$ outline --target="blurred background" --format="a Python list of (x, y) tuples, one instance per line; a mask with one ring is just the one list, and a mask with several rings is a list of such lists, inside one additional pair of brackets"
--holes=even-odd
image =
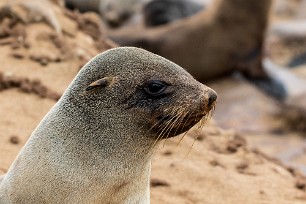
[[(306, 174), (306, 142), (305, 138), (306, 122), (306, 1), (301, 0), (247, 1), (231, 0), (227, 1), (207, 0), (156, 0), (152, 1), (144, 0), (129, 0), (119, 5), (118, 1), (88, 1), (66, 0), (66, 6), (71, 9), (83, 11), (95, 11), (100, 15), (107, 36), (114, 40), (118, 45), (139, 46), (172, 60), (186, 69), (198, 79), (215, 89), (218, 94), (218, 104), (213, 118), (218, 126), (245, 134), (251, 147), (257, 148), (289, 165), (298, 168)], [(276, 85), (267, 80), (266, 76), (278, 82)], [(202, 60), (210, 61), (203, 64)], [(221, 26), (225, 29), (215, 28)], [(216, 38), (218, 42), (213, 42)]]
[[(126, 0), (0, 0), (0, 174), (7, 172), (10, 165), (40, 120), (56, 102), (82, 66), (95, 55), (110, 48), (121, 46), (134, 46), (141, 47), (173, 61), (189, 71), (195, 78), (214, 89), (218, 94), (218, 102), (212, 120), (202, 132), (190, 154), (186, 155), (195, 140), (192, 131), (181, 148), (175, 149), (177, 141), (169, 141), (167, 146), (161, 149), (153, 163), (153, 175), (152, 186), (172, 187), (166, 194), (176, 196), (178, 200), (162, 197), (164, 190), (153, 190), (153, 203), (203, 203), (203, 197), (197, 197), (199, 193), (193, 187), (200, 177), (193, 177), (190, 172), (206, 177), (203, 169), (210, 171), (217, 166), (219, 174), (226, 172), (233, 178), (231, 185), (225, 192), (235, 192), (241, 183), (250, 179), (250, 185), (256, 181), (250, 175), (269, 175), (266, 171), (258, 169), (245, 173), (245, 166), (260, 163), (249, 154), (280, 164), (294, 176), (299, 175), (296, 182), (287, 184), (302, 191), (302, 195), (291, 194), (286, 197), (289, 203), (301, 203), (306, 201), (306, 180), (299, 180), (306, 175), (306, 0), (301, 0)], [(266, 203), (279, 203), (275, 197), (284, 192), (266, 193), (271, 186), (260, 186), (261, 180), (257, 180), (260, 200), (266, 196)], [(163, 165), (170, 169), (182, 170), (179, 179), (167, 180), (168, 171), (162, 169)], [(210, 202), (204, 203), (256, 203), (256, 195), (251, 202), (248, 198)], [(175, 189), (183, 176), (195, 182), (187, 184), (186, 189)], [(244, 172), (242, 180), (229, 173), (232, 163), (238, 173)], [(281, 179), (289, 179), (280, 173), (280, 184), (288, 188)], [(238, 154), (235, 148), (243, 147), (247, 142), (247, 147)], [(196, 163), (181, 162), (185, 156)], [(243, 158), (247, 164), (235, 163), (237, 159)], [(248, 189), (240, 195), (245, 195), (252, 190)], [(156, 179), (160, 173), (162, 179)], [(178, 162), (175, 155), (180, 155)], [(225, 158), (223, 154), (232, 155)], [(216, 135), (224, 139), (215, 138)]]

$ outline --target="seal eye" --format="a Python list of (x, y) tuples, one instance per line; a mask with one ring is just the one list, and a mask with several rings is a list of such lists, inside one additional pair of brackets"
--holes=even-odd
[(155, 81), (150, 81), (146, 86), (144, 89), (148, 95), (153, 96), (159, 96), (164, 93), (165, 89), (166, 91), (167, 86), (164, 82), (153, 80)]

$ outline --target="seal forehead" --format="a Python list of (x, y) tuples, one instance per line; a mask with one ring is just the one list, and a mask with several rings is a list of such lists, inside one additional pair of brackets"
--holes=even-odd
[(116, 81), (121, 83), (115, 83), (113, 87), (123, 87), (124, 89), (129, 88), (135, 88), (140, 86), (150, 80), (158, 80), (163, 81), (171, 85), (177, 85), (181, 87), (198, 87), (202, 85), (194, 79), (190, 74), (181, 67), (174, 63), (164, 58), (143, 49), (132, 47), (121, 47), (117, 48), (111, 49), (100, 54), (95, 57), (82, 68), (68, 90), (72, 94), (77, 92), (82, 93), (89, 85), (98, 80), (105, 77), (115, 77)]
[(178, 78), (180, 80), (186, 78), (190, 79), (193, 78), (190, 74), (181, 67), (174, 63), (162, 57), (145, 50), (139, 48), (131, 47), (122, 47), (120, 48), (111, 49), (97, 56), (94, 61), (100, 65), (96, 66), (99, 69), (104, 69), (114, 72), (109, 74), (123, 73), (132, 76), (137, 75), (138, 78), (139, 76), (138, 72), (142, 72), (144, 75), (142, 76), (151, 75), (158, 77), (164, 77), (174, 79)]

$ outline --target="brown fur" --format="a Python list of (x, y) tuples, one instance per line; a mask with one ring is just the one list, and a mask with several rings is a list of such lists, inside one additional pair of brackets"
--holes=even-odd
[(121, 45), (128, 45), (139, 46), (171, 60), (185, 68), (200, 81), (208, 80), (231, 72), (238, 69), (252, 76), (260, 76), (264, 75), (261, 65), (261, 59), (263, 40), (266, 28), (271, 0), (257, 1), (259, 0), (218, 0), (215, 4), (209, 11), (203, 11), (198, 14), (191, 17), (168, 25), (150, 29), (140, 30), (135, 29), (118, 31), (110, 33), (110, 37)]

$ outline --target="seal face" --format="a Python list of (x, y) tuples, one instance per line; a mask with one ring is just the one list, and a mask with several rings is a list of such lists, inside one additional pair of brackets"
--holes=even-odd
[[(184, 132), (189, 129), (202, 119), (205, 120), (212, 114), (217, 96), (215, 92), (211, 89), (198, 82), (189, 74), (183, 69), (177, 65), (161, 57), (152, 54), (153, 58), (141, 59), (139, 58), (134, 60), (133, 69), (129, 66), (132, 56), (138, 56), (133, 54), (135, 47), (132, 51), (127, 48), (120, 48), (128, 51), (119, 59), (123, 62), (118, 74), (116, 71), (103, 76), (101, 79), (95, 80), (86, 88), (88, 96), (94, 95), (100, 99), (93, 99), (93, 101), (103, 101), (103, 98), (99, 98), (100, 94), (105, 94), (106, 90), (113, 90), (105, 95), (118, 95), (117, 91), (120, 89), (123, 91), (119, 94), (122, 99), (116, 107), (123, 107), (125, 113), (128, 118), (133, 118), (134, 124), (139, 124), (138, 128), (146, 130), (152, 137), (161, 139), (175, 136)], [(145, 53), (148, 51), (141, 50), (141, 53)], [(95, 106), (98, 107), (97, 103)]]
[[(148, 110), (149, 120), (147, 124), (151, 131), (158, 133), (157, 138), (162, 139), (172, 137), (185, 132), (201, 120), (206, 120), (212, 114), (217, 96), (214, 92), (209, 90), (211, 92), (206, 94), (203, 87), (194, 87), (186, 85), (185, 86), (172, 82), (155, 79), (146, 81), (135, 93), (127, 102), (129, 108), (140, 108), (144, 107)], [(192, 91), (188, 93), (189, 97), (186, 97), (188, 90), (194, 90), (194, 94)], [(203, 92), (201, 92), (201, 88), (203, 88)]]
[(83, 67), (57, 103), (44, 118), (32, 134), (0, 184), (0, 203), (149, 203), (149, 191), (150, 163), (156, 143), (162, 139), (175, 136), (187, 130), (196, 123), (209, 117), (214, 107), (217, 95), (213, 90), (198, 82), (182, 68), (166, 59), (139, 48), (124, 47), (109, 50), (95, 57)]

